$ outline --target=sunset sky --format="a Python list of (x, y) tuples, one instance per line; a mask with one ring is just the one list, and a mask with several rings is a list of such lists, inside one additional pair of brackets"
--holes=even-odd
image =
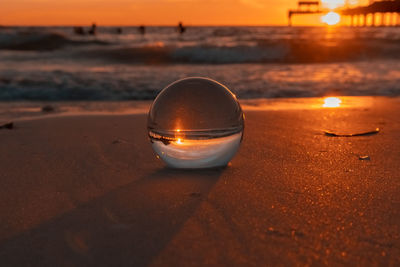
[[(287, 25), (287, 8), (296, 8), (297, 0), (1, 0), (0, 7), (0, 25), (86, 25), (96, 21), (99, 25), (136, 25), (140, 24), (151, 25), (175, 25), (179, 20), (189, 25)], [(294, 22), (298, 24), (312, 24), (321, 22), (318, 16), (295, 17)], [(345, 0), (323, 0), (324, 4), (333, 6)], [(349, 0), (354, 4), (358, 0)]]

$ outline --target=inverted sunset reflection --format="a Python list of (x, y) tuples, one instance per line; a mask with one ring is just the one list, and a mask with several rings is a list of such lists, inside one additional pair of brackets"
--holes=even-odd
[(240, 145), (242, 137), (242, 132), (240, 132), (235, 134), (218, 138), (204, 139), (195, 139), (185, 138), (181, 136), (179, 137), (173, 137), (168, 140), (164, 138), (161, 142), (156, 139), (153, 139), (152, 144), (153, 148), (163, 161), (165, 161), (168, 165), (173, 167), (178, 166), (181, 168), (201, 168), (204, 166), (208, 166), (214, 162), (218, 162), (227, 163), (221, 165), (226, 165), (231, 159), (238, 149)]
[(339, 98), (335, 97), (327, 97), (329, 98), (325, 98), (324, 101), (323, 107), (326, 108), (333, 108), (340, 107), (340, 106), (342, 102)]

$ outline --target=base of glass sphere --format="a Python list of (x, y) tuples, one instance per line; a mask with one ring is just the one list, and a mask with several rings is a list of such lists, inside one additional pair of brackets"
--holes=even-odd
[[(242, 137), (242, 132), (238, 132), (227, 136), (205, 139), (199, 139), (175, 138), (172, 140), (168, 140), (168, 138), (162, 138), (158, 134), (159, 138), (151, 138), (152, 142), (152, 146), (154, 150), (165, 163), (170, 167), (184, 169), (196, 169), (222, 167), (226, 166), (236, 153), (240, 145)], [(185, 135), (185, 133), (181, 133), (180, 134)]]

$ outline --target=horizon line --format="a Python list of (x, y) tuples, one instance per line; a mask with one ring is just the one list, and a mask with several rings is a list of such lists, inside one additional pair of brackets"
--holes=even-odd
[[(5, 27), (71, 27), (90, 26), (95, 23), (97, 27), (136, 27), (140, 26), (153, 27), (177, 27), (178, 23), (174, 24), (163, 24), (159, 25), (155, 24), (120, 24), (122, 25), (114, 24), (100, 24), (96, 22), (91, 23), (85, 24), (39, 24), (35, 25), (23, 24), (0, 24), (0, 28)], [(182, 23), (187, 27), (326, 27), (326, 24), (314, 24), (316, 25), (308, 24), (301, 24), (293, 25), (289, 26), (288, 24), (188, 24)], [(340, 26), (347, 26), (345, 25), (337, 25)]]

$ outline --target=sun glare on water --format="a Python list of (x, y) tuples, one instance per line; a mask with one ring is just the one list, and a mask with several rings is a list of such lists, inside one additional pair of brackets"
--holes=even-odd
[(340, 15), (337, 13), (332, 11), (321, 17), (321, 21), (326, 24), (329, 25), (335, 25), (339, 23), (341, 19)]
[(323, 107), (327, 108), (331, 108), (340, 107), (340, 106), (342, 102), (339, 98), (335, 97), (327, 97), (329, 98), (325, 98), (324, 101)]

